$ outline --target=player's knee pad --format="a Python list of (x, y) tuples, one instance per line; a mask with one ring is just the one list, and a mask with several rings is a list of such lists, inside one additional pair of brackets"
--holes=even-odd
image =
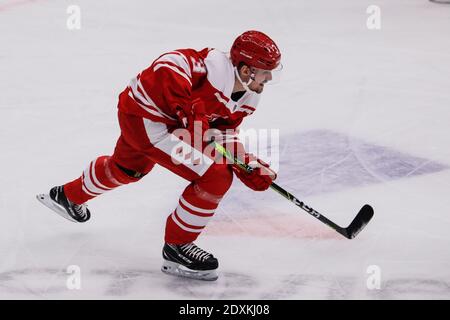
[(126, 168), (121, 165), (114, 160), (114, 159), (110, 157), (108, 158), (106, 168), (107, 168), (106, 172), (109, 177), (113, 179), (115, 179), (122, 184), (126, 184), (130, 183), (135, 182), (141, 179), (145, 174), (129, 169)]
[(117, 163), (115, 163), (118, 168), (124, 173), (128, 176), (135, 179), (140, 179), (146, 175), (148, 173), (143, 173), (129, 169), (126, 168)]

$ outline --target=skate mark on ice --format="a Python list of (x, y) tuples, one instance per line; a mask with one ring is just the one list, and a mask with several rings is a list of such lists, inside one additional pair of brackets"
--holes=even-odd
[(183, 278), (170, 278), (170, 282), (166, 285), (169, 292), (174, 292), (181, 296), (191, 299), (225, 299), (245, 297), (246, 295), (250, 295), (254, 292), (255, 288), (258, 284), (256, 280), (249, 275), (231, 272), (219, 272), (219, 280), (212, 282), (198, 281), (198, 280)]
[(385, 300), (396, 299), (448, 299), (450, 296), (450, 282), (437, 279), (415, 278), (406, 278), (402, 279), (391, 279), (387, 280), (381, 284), (381, 290), (371, 290), (368, 295), (372, 299), (381, 299)]
[(275, 286), (275, 288), (271, 288), (269, 292), (261, 295), (260, 299), (295, 299), (308, 297), (308, 299), (348, 299), (355, 286), (354, 281), (349, 277), (338, 277), (315, 275), (300, 275), (292, 274), (286, 276), (281, 279), (280, 283)]
[(341, 276), (303, 275), (296, 275), (294, 274), (283, 277), (280, 282), (273, 287), (269, 288), (267, 293), (262, 294), (258, 299), (326, 299), (330, 300), (337, 299), (381, 299), (385, 300), (400, 299), (447, 299), (450, 295), (450, 283), (448, 279), (406, 278), (395, 278), (384, 281), (381, 284), (380, 289), (369, 290), (366, 286), (366, 278), (345, 276)]
[(33, 297), (38, 298), (65, 297), (83, 299), (110, 297), (124, 298), (129, 297), (155, 297), (155, 288), (167, 288), (161, 292), (170, 292), (173, 298), (194, 299), (225, 299), (248, 296), (253, 293), (258, 282), (249, 275), (230, 272), (220, 272), (218, 281), (208, 282), (164, 275), (159, 269), (148, 270), (142, 269), (82, 269), (81, 280), (81, 290), (71, 290), (66, 287), (67, 280), (70, 275), (64, 269), (54, 268), (24, 268), (0, 273), (0, 298), (12, 298)]
[(273, 285), (268, 287), (250, 275), (233, 272), (221, 272), (218, 280), (214, 282), (203, 282), (197, 280), (165, 276), (158, 270), (128, 269), (121, 270), (101, 269), (84, 270), (82, 278), (82, 290), (69, 290), (66, 286), (68, 274), (61, 268), (24, 268), (0, 273), (0, 298), (14, 299), (28, 297), (41, 298), (64, 297), (69, 298), (96, 299), (104, 297), (155, 297), (155, 294), (169, 292), (174, 299), (256, 299), (362, 299), (447, 299), (450, 295), (450, 278), (392, 278), (382, 281), (380, 290), (370, 290), (365, 287), (366, 278), (338, 275), (291, 274), (282, 277)]
[(139, 284), (147, 281), (150, 283), (149, 279), (155, 278), (160, 275), (159, 270), (155, 271), (147, 270), (140, 270), (136, 269), (124, 270), (97, 269), (92, 271), (92, 275), (95, 276), (105, 278), (107, 279), (107, 284), (104, 290), (104, 294), (107, 296), (125, 297), (133, 293), (133, 287)]
[(56, 268), (24, 268), (22, 269), (13, 270), (0, 273), (0, 293), (6, 294), (11, 297), (32, 296), (36, 298), (42, 298), (46, 296), (46, 294), (51, 294), (55, 295), (67, 291), (67, 287), (65, 286), (67, 275), (64, 270)]

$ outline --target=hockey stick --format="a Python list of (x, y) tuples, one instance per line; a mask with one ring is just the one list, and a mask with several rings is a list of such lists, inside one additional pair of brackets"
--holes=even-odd
[[(374, 214), (373, 208), (367, 204), (363, 206), (348, 227), (345, 228), (338, 225), (324, 216), (314, 209), (298, 199), (290, 193), (272, 181), (271, 188), (296, 205), (307, 212), (314, 217), (330, 227), (348, 239), (353, 239), (365, 226), (371, 219)], [(236, 158), (227, 150), (217, 142), (213, 141), (214, 146), (217, 151), (236, 165), (250, 173), (253, 169), (253, 168)]]

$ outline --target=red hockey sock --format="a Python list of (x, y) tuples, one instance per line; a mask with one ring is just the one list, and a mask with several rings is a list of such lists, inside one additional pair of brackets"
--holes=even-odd
[(106, 192), (114, 189), (119, 186), (133, 182), (138, 181), (138, 178), (134, 178), (129, 176), (119, 169), (110, 156), (101, 156), (90, 163), (90, 165), (84, 171), (80, 177), (64, 185), (64, 191), (68, 199), (73, 202), (78, 204), (82, 204), (93, 198)]
[(172, 214), (167, 218), (165, 234), (165, 242), (173, 244), (183, 244), (195, 241), (212, 217), (220, 201), (231, 185), (233, 174), (229, 168), (224, 165), (218, 166), (214, 167), (196, 181), (192, 182), (185, 190), (179, 200), (179, 204)]

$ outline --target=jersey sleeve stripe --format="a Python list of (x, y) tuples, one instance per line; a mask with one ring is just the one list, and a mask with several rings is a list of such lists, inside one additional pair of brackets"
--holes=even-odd
[(137, 103), (151, 107), (149, 106), (151, 106), (139, 90), (137, 86), (136, 87), (130, 86), (131, 90), (130, 91), (131, 96)]
[(147, 93), (144, 88), (140, 80), (138, 80), (137, 84), (139, 89), (153, 108), (154, 108), (160, 113), (167, 118), (172, 120), (176, 120), (176, 119), (168, 115), (161, 110), (151, 98)]
[(166, 63), (157, 63), (154, 67), (154, 72), (155, 72), (162, 67), (164, 67), (168, 68), (172, 70), (187, 80), (191, 87), (192, 85), (192, 84), (191, 80), (188, 75), (184, 72), (181, 71), (176, 67)]
[(160, 57), (160, 58), (155, 61), (155, 64), (162, 62), (168, 62), (178, 67), (182, 70), (187, 74), (189, 78), (192, 78), (191, 69), (187, 60), (182, 54), (178, 52), (173, 52), (175, 53), (169, 53)]
[(148, 107), (141, 103), (137, 101), (136, 100), (130, 91), (128, 95), (132, 98), (133, 98), (137, 105), (143, 109), (147, 112), (157, 117), (162, 118), (167, 118), (157, 111), (157, 110), (150, 106)]
[(130, 90), (128, 95), (143, 109), (151, 114), (162, 118), (166, 118), (172, 120), (176, 120), (176, 119), (166, 114), (159, 108), (158, 108), (154, 102), (146, 92), (142, 85), (138, 75), (138, 77), (132, 79), (129, 86), (131, 90)]
[(184, 61), (188, 66), (190, 65), (186, 56), (182, 53), (178, 51), (172, 51), (174, 52), (170, 52), (178, 55), (179, 55)]

